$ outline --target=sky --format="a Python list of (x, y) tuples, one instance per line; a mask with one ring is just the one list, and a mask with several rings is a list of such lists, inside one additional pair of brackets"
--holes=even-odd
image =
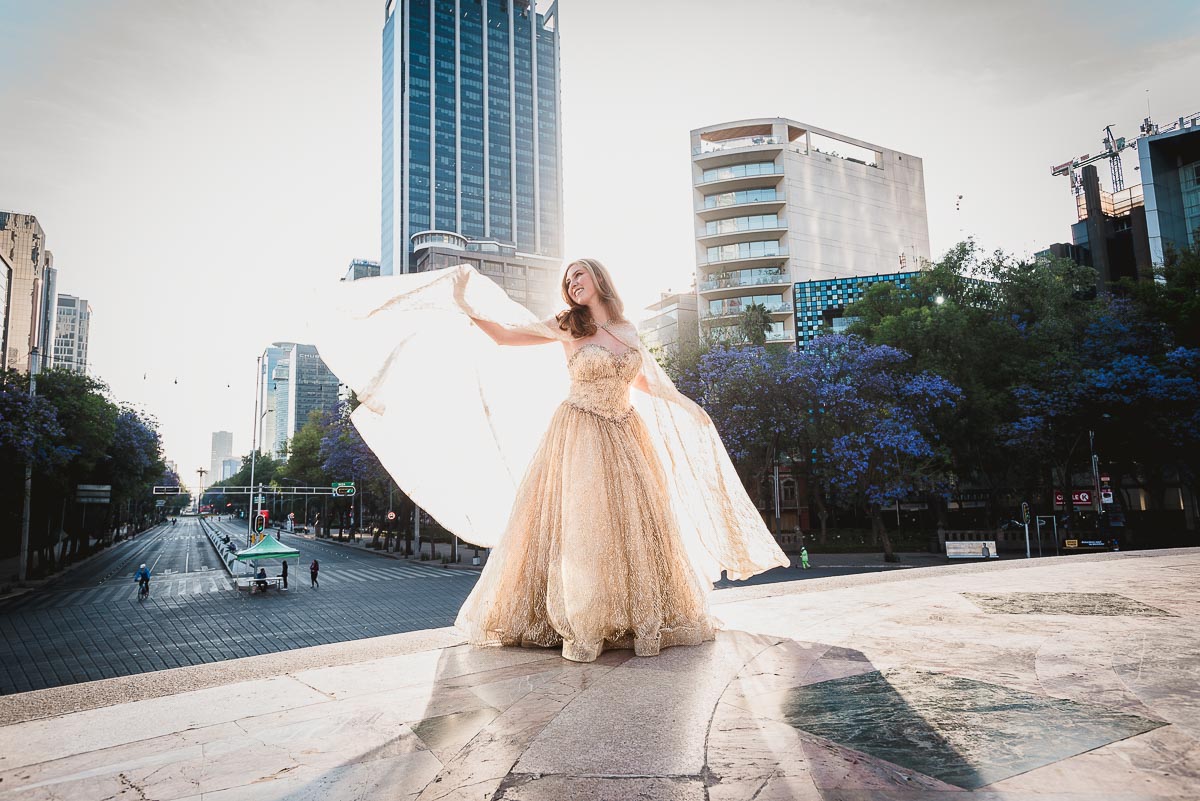
[[(114, 399), (134, 404), (159, 421), (166, 453), (188, 483), (210, 464), (211, 431), (233, 431), (235, 453), (248, 453), (254, 420), (255, 357), (273, 340), (303, 340), (306, 318), (326, 313), (313, 290), (340, 279), (352, 258), (379, 258), (382, 0), (0, 0), (0, 209), (37, 215), (55, 258), (60, 292), (88, 298), (92, 306), (90, 372), (110, 385)], [(1050, 176), (1051, 166), (1099, 149), (1104, 125), (1131, 139), (1149, 108), (1160, 125), (1200, 110), (1200, 5), (1190, 0), (1092, 1), (848, 0), (835, 4), (792, 0), (659, 0), (637, 3), (560, 0), (566, 255), (598, 257), (612, 269), (629, 309), (642, 309), (667, 289), (687, 290), (695, 268), (689, 130), (707, 125), (755, 117), (786, 117), (923, 158), (933, 257), (970, 235), (984, 247), (1025, 255), (1069, 238), (1075, 210), (1066, 178)], [(1135, 160), (1125, 160), (1126, 183), (1136, 183)]]

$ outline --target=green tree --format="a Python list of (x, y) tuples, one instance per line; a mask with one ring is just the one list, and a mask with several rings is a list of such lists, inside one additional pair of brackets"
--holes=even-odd
[(322, 466), (321, 449), (321, 442), (328, 430), (328, 421), (320, 411), (314, 410), (310, 415), (304, 426), (299, 430), (290, 442), (287, 462), (281, 466), (279, 475), (305, 486), (328, 486), (332, 479)]
[(738, 319), (738, 328), (740, 336), (745, 343), (755, 347), (762, 347), (766, 345), (767, 334), (772, 328), (772, 321), (769, 313), (763, 304), (753, 303), (744, 308)]
[(1160, 323), (1166, 328), (1173, 343), (1181, 347), (1200, 348), (1200, 250), (1186, 248), (1178, 251), (1170, 248), (1164, 255), (1164, 264), (1156, 270), (1155, 281), (1131, 282), (1125, 279), (1121, 287), (1122, 292), (1131, 296), (1146, 317)]

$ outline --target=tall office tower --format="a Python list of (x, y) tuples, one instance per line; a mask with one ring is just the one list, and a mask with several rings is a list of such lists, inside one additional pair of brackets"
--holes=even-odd
[(264, 350), (261, 368), (260, 383), (258, 435), (258, 450), (265, 455), (273, 451), (276, 439), (275, 422), (275, 398), (272, 387), (271, 380), (280, 361), (288, 358), (294, 345), (290, 342), (275, 342)]
[(237, 458), (232, 457), (221, 460), (220, 466), (220, 480), (227, 480), (237, 473), (241, 468), (241, 460)]
[(212, 432), (211, 462), (208, 479), (211, 483), (222, 479), (222, 461), (232, 457), (233, 441), (233, 432), (222, 431)]
[(773, 321), (767, 341), (798, 343), (792, 299), (795, 284), (821, 279), (885, 274), (917, 269), (930, 258), (922, 163), (919, 158), (784, 118), (763, 118), (725, 123), (691, 131), (698, 295), (702, 330), (713, 340), (736, 339), (738, 317), (749, 304), (765, 305)]
[(51, 366), (53, 361), (56, 295), (56, 273), (53, 268), (53, 257), (45, 247), (45, 232), (34, 215), (0, 211), (0, 247), (12, 270), (6, 314), (8, 329), (5, 360), (8, 367), (26, 373), (30, 367), (30, 350), (36, 345), (39, 349), (41, 370)]
[(6, 370), (8, 366), (7, 357), (8, 353), (9, 323), (9, 317), (8, 313), (12, 282), (13, 270), (6, 251), (0, 250), (0, 371)]
[(298, 430), (306, 424), (312, 411), (331, 412), (336, 410), (338, 402), (339, 382), (320, 357), (315, 346), (306, 344), (295, 344), (288, 357), (288, 403), (286, 423), (286, 436), (283, 441), (285, 447)]
[(88, 370), (88, 348), (91, 308), (87, 300), (73, 296), (60, 294), (57, 298), (57, 320), (55, 332), (53, 362), (57, 368), (85, 374)]
[(383, 34), (383, 100), (381, 273), (385, 275), (419, 271), (434, 266), (422, 260), (420, 250), (434, 246), (467, 250), (465, 243), (478, 243), (488, 251), (506, 248), (527, 268), (521, 279), (525, 288), (533, 270), (533, 285), (542, 286), (550, 276), (556, 284), (562, 253), (562, 210), (558, 3), (533, 0), (386, 0)]
[(290, 365), (290, 357), (280, 359), (271, 378), (270, 387), (274, 419), (273, 430), (274, 434), (273, 439), (269, 444), (271, 448), (270, 453), (276, 459), (286, 458), (287, 454), (288, 441), (291, 435), (288, 424), (288, 417), (290, 401), (289, 385)]

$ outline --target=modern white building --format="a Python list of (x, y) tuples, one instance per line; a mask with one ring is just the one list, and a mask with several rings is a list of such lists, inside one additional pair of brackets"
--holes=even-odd
[(220, 461), (220, 480), (227, 480), (236, 474), (241, 468), (241, 460), (237, 458), (226, 458)]
[(57, 297), (57, 320), (54, 336), (53, 364), (57, 368), (86, 374), (88, 365), (88, 350), (91, 310), (88, 300), (60, 293)]
[(295, 434), (289, 426), (289, 408), (290, 404), (289, 381), (291, 369), (290, 356), (280, 360), (270, 378), (269, 396), (273, 400), (268, 410), (273, 416), (273, 440), (269, 441), (271, 455), (277, 459), (286, 458), (289, 438)]
[(659, 301), (647, 307), (645, 316), (638, 327), (640, 338), (647, 348), (667, 352), (674, 351), (681, 347), (695, 346), (698, 341), (697, 295), (693, 290), (685, 293), (662, 293)]
[(712, 340), (736, 340), (738, 316), (752, 303), (766, 307), (774, 321), (767, 341), (796, 343), (792, 298), (794, 284), (814, 280), (891, 273), (914, 269), (931, 258), (921, 158), (787, 119), (762, 118), (713, 125), (691, 131), (697, 282), (701, 326)]
[(211, 443), (211, 453), (209, 477), (210, 483), (224, 479), (222, 465), (223, 461), (231, 457), (233, 450), (233, 432), (222, 431), (212, 432)]
[(46, 247), (46, 235), (35, 215), (0, 211), (0, 246), (10, 269), (7, 307), (3, 316), (7, 332), (5, 339), (5, 362), (7, 368), (28, 374), (31, 364), (31, 349), (36, 348), (38, 352), (39, 369), (47, 369), (53, 366), (54, 333), (57, 321), (57, 305), (56, 270), (53, 265), (53, 255)]

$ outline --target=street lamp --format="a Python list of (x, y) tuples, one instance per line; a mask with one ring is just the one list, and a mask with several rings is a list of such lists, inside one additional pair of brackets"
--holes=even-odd
[[(292, 483), (298, 486), (304, 486), (304, 483), (296, 479), (282, 476), (276, 476), (276, 480)], [(289, 500), (289, 512), (294, 513), (294, 492)], [(305, 494), (305, 521), (307, 518), (307, 491)]]
[[(28, 554), (29, 548), (29, 531), (31, 508), (32, 474), (33, 463), (31, 458), (26, 464), (24, 487), (24, 494), (18, 572), (18, 581), (23, 584), (27, 577)], [(29, 378), (30, 384), (29, 394), (31, 398), (36, 397), (37, 376), (40, 369), (40, 362), (37, 345), (31, 347), (29, 356), (30, 360)], [(35, 313), (35, 320), (39, 317)]]
[(254, 420), (252, 437), (250, 487), (250, 497), (251, 501), (247, 516), (248, 538), (252, 532), (255, 506), (256, 502), (254, 492), (255, 484), (254, 480), (256, 465), (257, 452), (260, 445), (260, 435), (262, 420), (269, 411), (264, 408), (260, 415), (259, 407), (264, 384), (264, 360), (268, 348), (264, 348), (257, 358), (254, 411)]
[(208, 471), (203, 468), (200, 468), (196, 470), (199, 476), (199, 486), (197, 498), (197, 515), (199, 515), (202, 503), (203, 491), (203, 477)]

